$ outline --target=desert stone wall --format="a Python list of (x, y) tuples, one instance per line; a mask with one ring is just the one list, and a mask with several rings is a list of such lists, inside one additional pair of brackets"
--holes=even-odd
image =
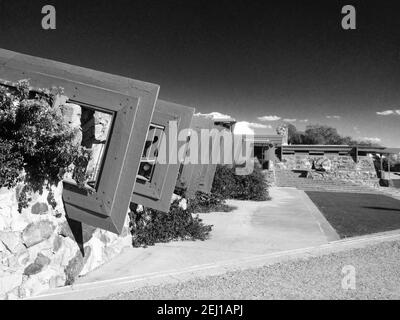
[(13, 299), (29, 297), (40, 293), (51, 288), (67, 285), (72, 283), (76, 277), (83, 275), (95, 269), (120, 253), (123, 248), (131, 244), (131, 237), (128, 231), (128, 219), (121, 236), (102, 230), (83, 225), (83, 241), (77, 241), (66, 219), (61, 200), (61, 185), (55, 191), (55, 198), (58, 204), (56, 208), (52, 208), (47, 201), (48, 194), (45, 190), (42, 195), (33, 193), (31, 203), (28, 208), (24, 209), (19, 214), (17, 199), (19, 188), (8, 190), (4, 188), (0, 189), (0, 299)]
[[(0, 299), (13, 299), (29, 297), (38, 294), (51, 288), (72, 284), (75, 278), (91, 271), (113, 258), (125, 247), (131, 245), (132, 238), (129, 232), (129, 219), (127, 218), (122, 235), (118, 236), (109, 232), (83, 225), (81, 232), (76, 232), (77, 226), (67, 221), (62, 200), (62, 182), (53, 191), (56, 204), (53, 208), (48, 192), (29, 194), (31, 200), (28, 207), (19, 212), (17, 200), (23, 185), (12, 189), (0, 188)], [(93, 150), (94, 156), (87, 169), (95, 181), (98, 168), (98, 160), (101, 156), (111, 119), (106, 115), (96, 112), (85, 117), (86, 110), (81, 110), (80, 106), (68, 104), (64, 102), (60, 104), (64, 116), (72, 127), (80, 127), (82, 132), (77, 138), (77, 143), (81, 143)]]
[(277, 164), (277, 168), (288, 170), (310, 170), (315, 169), (311, 174), (312, 178), (317, 179), (322, 179), (326, 180), (331, 179), (336, 179), (350, 181), (361, 184), (374, 185), (378, 184), (379, 179), (378, 179), (374, 164), (373, 159), (367, 156), (358, 156), (358, 162), (356, 163), (352, 157), (348, 155), (339, 155), (335, 154), (331, 155), (327, 154), (323, 155), (294, 154), (292, 155), (283, 155), (281, 162)]

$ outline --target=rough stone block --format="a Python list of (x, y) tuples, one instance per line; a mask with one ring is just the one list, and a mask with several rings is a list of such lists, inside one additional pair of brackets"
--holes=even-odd
[(83, 257), (81, 252), (78, 250), (75, 255), (73, 259), (70, 260), (66, 268), (65, 269), (66, 280), (65, 285), (69, 285), (73, 284), (76, 278), (78, 277), (91, 253), (91, 247), (88, 246), (84, 248), (85, 256)]
[(53, 252), (57, 252), (60, 248), (61, 247), (63, 242), (63, 238), (60, 236), (56, 236), (53, 242)]
[(15, 253), (19, 250), (21, 249), (21, 238), (20, 233), (16, 232), (4, 232), (0, 231), (0, 240), (3, 244), (11, 253)]
[(66, 282), (66, 278), (64, 273), (59, 275), (54, 276), (49, 280), (49, 284), (50, 288), (55, 288), (64, 286), (65, 282)]
[(88, 249), (90, 254), (85, 254), (85, 260), (84, 263), (83, 267), (80, 272), (79, 275), (84, 275), (93, 270), (99, 266), (104, 263), (103, 251), (104, 245), (98, 238), (93, 238), (90, 242), (90, 246), (85, 247), (85, 253)]
[(36, 274), (42, 271), (42, 270), (44, 266), (35, 262), (33, 262), (25, 268), (23, 274), (29, 276)]
[(55, 229), (55, 225), (51, 222), (47, 220), (43, 220), (35, 223), (30, 223), (24, 230), (22, 236), (24, 244), (28, 247), (28, 248), (45, 240), (49, 238), (53, 233)]
[(28, 219), (19, 213), (17, 213), (11, 218), (9, 226), (10, 230), (11, 230), (15, 232), (22, 232), (26, 227), (29, 223)]
[(84, 243), (88, 242), (92, 237), (97, 228), (79, 222), (71, 221), (69, 224), (67, 220), (61, 224), (59, 234), (65, 237), (68, 237), (75, 241), (76, 241), (74, 233), (75, 234), (77, 234), (82, 237)]
[(49, 209), (47, 204), (42, 202), (37, 202), (32, 206), (31, 211), (32, 214), (40, 215), (48, 213)]
[(8, 227), (7, 221), (5, 217), (2, 214), (0, 210), (0, 231), (3, 231), (7, 229)]
[(0, 253), (7, 252), (8, 250), (7, 249), (1, 241), (0, 242)]
[(40, 252), (37, 256), (36, 260), (35, 258), (35, 263), (37, 263), (41, 265), (45, 266), (49, 265), (51, 261), (50, 258), (49, 258), (45, 255), (41, 253)]
[(30, 276), (38, 273), (42, 271), (44, 267), (45, 267), (50, 264), (51, 260), (46, 256), (41, 253), (39, 253), (36, 258), (34, 262), (27, 266), (24, 270), (23, 274), (26, 275)]
[(18, 265), (20, 266), (24, 266), (29, 262), (30, 258), (30, 256), (28, 250), (25, 249), (25, 251), (20, 252), (17, 257)]
[(26, 296), (32, 296), (40, 293), (50, 288), (50, 279), (58, 274), (60, 274), (60, 270), (54, 268), (48, 267), (45, 268), (47, 269), (42, 272), (29, 276), (26, 281), (22, 284), (21, 289), (25, 291), (26, 292)]
[(7, 293), (17, 287), (21, 285), (23, 280), (22, 274), (18, 273), (11, 273), (9, 274), (3, 275), (0, 279), (0, 295), (3, 294)]
[(78, 245), (72, 240), (68, 238), (61, 237), (61, 245), (58, 251), (53, 255), (51, 264), (54, 265), (62, 267), (66, 267), (70, 261), (76, 254), (76, 253), (79, 249)]

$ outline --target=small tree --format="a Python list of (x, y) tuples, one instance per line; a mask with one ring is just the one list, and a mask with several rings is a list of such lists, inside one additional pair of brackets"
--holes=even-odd
[(324, 125), (320, 125), (307, 125), (305, 132), (305, 144), (309, 144), (332, 145), (338, 145), (342, 144), (342, 137), (338, 134), (337, 129), (329, 126)]

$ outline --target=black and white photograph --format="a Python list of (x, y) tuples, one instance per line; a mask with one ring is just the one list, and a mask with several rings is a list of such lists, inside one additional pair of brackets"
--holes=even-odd
[(0, 0), (0, 300), (125, 300), (133, 306), (140, 301), (152, 301), (145, 309), (151, 319), (210, 318), (250, 319), (250, 300), (400, 300), (400, 5), (397, 1), (317, 0), (250, 1), (238, 0)]

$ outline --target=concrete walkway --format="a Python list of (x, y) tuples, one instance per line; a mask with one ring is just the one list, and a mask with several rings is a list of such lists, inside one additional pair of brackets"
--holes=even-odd
[[(191, 276), (208, 275), (214, 265), (224, 265), (224, 271), (240, 262), (288, 250), (319, 246), (340, 238), (305, 193), (294, 188), (272, 188), (270, 192), (272, 197), (271, 201), (260, 202), (231, 200), (227, 203), (238, 208), (234, 211), (226, 213), (200, 214), (205, 223), (214, 225), (210, 240), (204, 241), (178, 241), (165, 244), (159, 244), (146, 248), (127, 248), (117, 257), (107, 264), (79, 279), (74, 286), (50, 291), (47, 297), (72, 299), (101, 297), (112, 292), (111, 286), (106, 283), (123, 282), (123, 279), (138, 279), (141, 285), (154, 284), (154, 279), (167, 275), (178, 275), (192, 271)], [(104, 283), (98, 290), (83, 290), (90, 287), (94, 283)]]

